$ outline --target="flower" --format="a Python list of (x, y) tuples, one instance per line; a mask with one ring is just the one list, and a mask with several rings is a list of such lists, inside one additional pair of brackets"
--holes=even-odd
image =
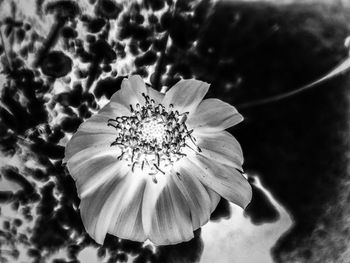
[(108, 104), (81, 125), (66, 146), (64, 160), (71, 175), (75, 180), (78, 194), (81, 199), (80, 208), (82, 220), (87, 232), (98, 243), (102, 244), (107, 233), (126, 239), (143, 242), (148, 239), (157, 245), (173, 244), (193, 239), (193, 231), (207, 223), (221, 196), (245, 209), (252, 197), (251, 187), (241, 172), (243, 160), (241, 147), (235, 138), (224, 130), (244, 120), (234, 107), (217, 99), (203, 99), (209, 88), (209, 84), (196, 80), (181, 80), (164, 94), (146, 86), (141, 77), (135, 75), (123, 80), (120, 90), (115, 93)]

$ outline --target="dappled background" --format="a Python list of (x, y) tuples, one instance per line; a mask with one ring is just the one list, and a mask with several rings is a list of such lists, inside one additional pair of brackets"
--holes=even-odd
[[(323, 76), (348, 56), (348, 48), (344, 43), (349, 33), (350, 18), (348, 6), (339, 1), (288, 2), (274, 1), (145, 0), (141, 1), (89, 0), (84, 1), (2, 0), (0, 4), (0, 70), (0, 154), (1, 176), (0, 199), (1, 205), (0, 262), (94, 262), (98, 260), (105, 262), (196, 262), (209, 258), (210, 251), (215, 251), (215, 262), (348, 262), (350, 257), (349, 240), (350, 228), (349, 187), (349, 77), (344, 74), (288, 99), (266, 103), (256, 103), (262, 99), (296, 89)], [(62, 162), (65, 144), (81, 123), (104, 105), (129, 74), (139, 74), (156, 89), (166, 86), (170, 87), (181, 78), (194, 78), (212, 83), (207, 97), (216, 97), (237, 107), (246, 120), (229, 131), (241, 142), (245, 158), (245, 169), (253, 183), (255, 174), (265, 187), (253, 185), (254, 194), (252, 202), (244, 213), (221, 199), (208, 225), (197, 231), (193, 240), (178, 245), (155, 248), (151, 245), (124, 240), (108, 235), (103, 246), (96, 244), (85, 232), (78, 210), (80, 200), (77, 195), (74, 182)], [(209, 236), (205, 230), (215, 224), (218, 230)], [(89, 259), (80, 255), (86, 248), (90, 249)], [(249, 255), (269, 255), (259, 261)], [(271, 244), (264, 245), (274, 233), (278, 233)], [(262, 234), (258, 231), (267, 226), (272, 226)]]

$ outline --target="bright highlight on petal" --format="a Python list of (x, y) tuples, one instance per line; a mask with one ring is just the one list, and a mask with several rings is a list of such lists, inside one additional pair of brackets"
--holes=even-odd
[(224, 130), (242, 121), (242, 117), (233, 106), (216, 99), (203, 99), (209, 88), (209, 84), (195, 80), (181, 80), (165, 94), (159, 92), (146, 85), (140, 76), (135, 75), (123, 80), (120, 90), (111, 97), (111, 101), (96, 114), (82, 124), (66, 146), (64, 162), (66, 162), (68, 170), (76, 182), (78, 194), (81, 199), (80, 211), (85, 229), (98, 243), (102, 244), (107, 233), (123, 238), (142, 242), (148, 239), (157, 245), (174, 244), (190, 240), (194, 231), (206, 223), (220, 200), (220, 196), (244, 208), (250, 203), (252, 193), (250, 185), (241, 173), (243, 161), (242, 150), (236, 139)]

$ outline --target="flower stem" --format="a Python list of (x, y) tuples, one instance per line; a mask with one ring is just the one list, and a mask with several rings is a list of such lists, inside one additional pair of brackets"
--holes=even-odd
[(350, 56), (338, 65), (332, 70), (324, 76), (315, 81), (311, 83), (294, 90), (284, 93), (265, 98), (252, 101), (244, 103), (237, 105), (237, 108), (241, 109), (245, 109), (254, 107), (271, 103), (279, 101), (296, 95), (310, 89), (315, 87), (319, 84), (336, 76), (350, 69)]

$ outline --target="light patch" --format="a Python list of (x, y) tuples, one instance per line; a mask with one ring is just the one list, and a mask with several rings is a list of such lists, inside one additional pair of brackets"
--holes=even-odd
[(162, 143), (166, 134), (166, 131), (165, 126), (163, 122), (152, 119), (146, 119), (143, 124), (142, 122), (143, 127), (141, 131), (141, 140), (144, 140), (148, 142), (155, 141), (159, 144), (163, 144)]
[(220, 257), (220, 263), (254, 263), (258, 262), (265, 263), (270, 263), (274, 262), (270, 253), (271, 249), (276, 243), (293, 225), (293, 221), (291, 216), (287, 211), (273, 196), (270, 191), (263, 186), (258, 176), (253, 176), (255, 182), (253, 184), (263, 192), (269, 201), (276, 209), (279, 214), (279, 220), (275, 222), (258, 225), (252, 224), (249, 218), (244, 216), (244, 211), (236, 205), (230, 203), (232, 214), (231, 218), (227, 220), (221, 220), (218, 222), (210, 222), (202, 227), (202, 237), (204, 244), (204, 248), (200, 263), (206, 263), (216, 262)]

